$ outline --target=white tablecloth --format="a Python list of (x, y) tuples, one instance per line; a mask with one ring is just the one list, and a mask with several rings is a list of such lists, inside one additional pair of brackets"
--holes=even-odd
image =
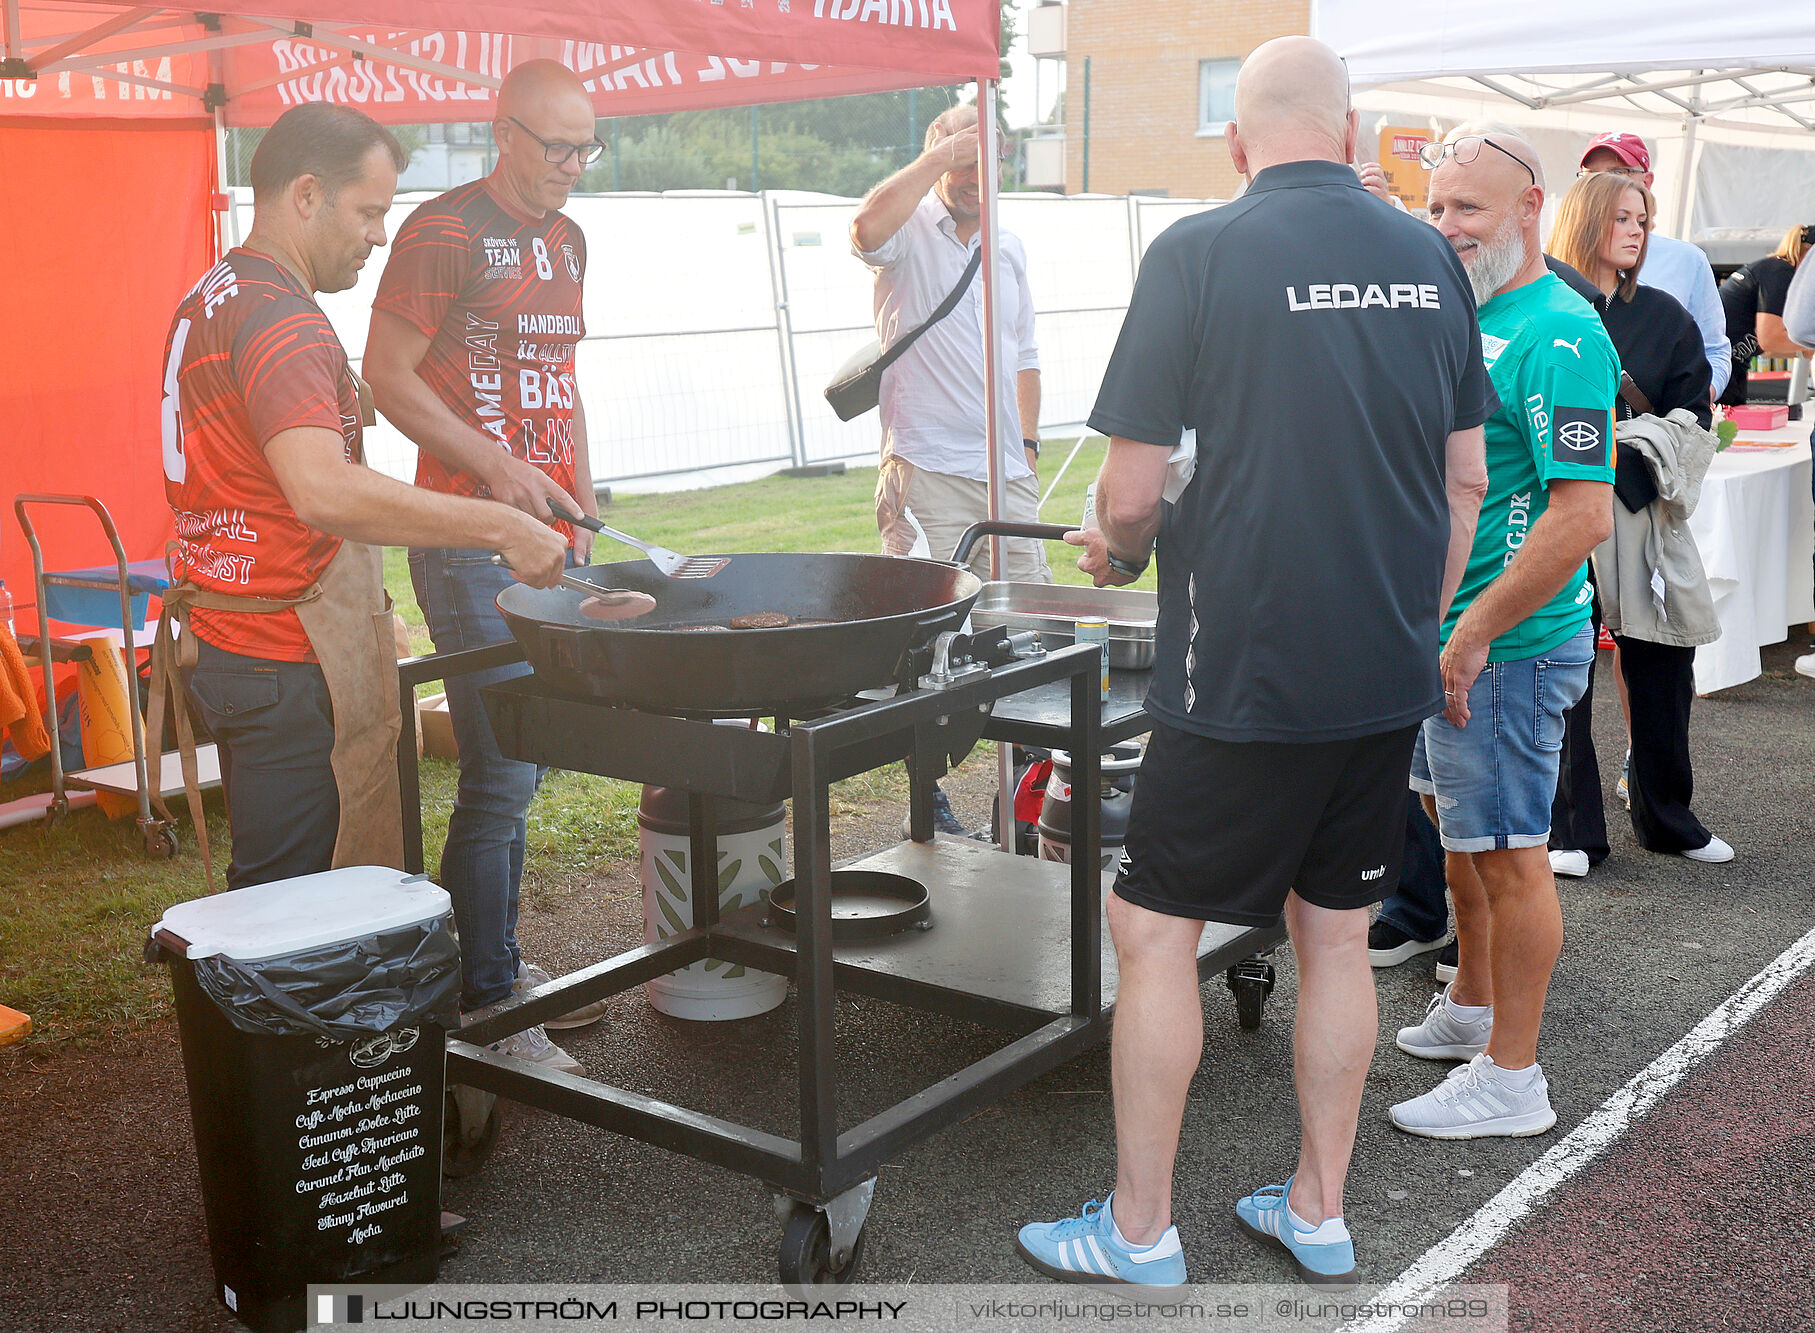
[(1741, 431), (1738, 440), (1796, 440), (1793, 446), (1764, 452), (1722, 452), (1713, 460), (1690, 525), (1700, 551), (1723, 632), (1721, 638), (1696, 650), (1694, 675), (1698, 695), (1747, 682), (1761, 674), (1760, 647), (1785, 641), (1790, 627), (1815, 619), (1815, 576), (1810, 563), (1815, 544), (1815, 506), (1811, 497), (1811, 422), (1806, 419), (1771, 432)]

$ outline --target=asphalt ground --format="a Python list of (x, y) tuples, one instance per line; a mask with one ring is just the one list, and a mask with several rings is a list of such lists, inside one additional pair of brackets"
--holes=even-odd
[[(1697, 813), (1740, 854), (1723, 867), (1642, 852), (1612, 795), (1622, 740), (1610, 690), (1595, 727), (1606, 774), (1613, 855), (1586, 879), (1561, 882), (1567, 942), (1551, 991), (1541, 1052), (1560, 1122), (1548, 1136), (1440, 1144), (1391, 1130), (1386, 1107), (1435, 1085), (1446, 1069), (1399, 1053), (1393, 1031), (1419, 1019), (1433, 989), (1427, 957), (1378, 974), (1382, 1039), (1370, 1073), (1346, 1207), (1364, 1282), (1387, 1285), (1461, 1226), (1815, 924), (1815, 816), (1810, 767), (1815, 682), (1794, 675), (1792, 645), (1767, 650), (1765, 676), (1694, 707)], [(1494, 1247), (1454, 1276), (1509, 1284), (1514, 1328), (1797, 1328), (1813, 1326), (1809, 1273), (1815, 1194), (1810, 1031), (1815, 983), (1805, 978), (1769, 1004), (1623, 1135), (1539, 1201)], [(85, 1054), (16, 1075), (0, 1098), (0, 1236), (8, 1237), (0, 1330), (235, 1328), (213, 1301), (175, 1034), (161, 1027), (128, 1050)], [(533, 1110), (511, 1106), (497, 1147), (479, 1174), (446, 1185), (444, 1204), (470, 1220), (441, 1277), (448, 1282), (773, 1282), (781, 1229), (766, 1189), (750, 1179)], [(1086, 1054), (884, 1165), (869, 1218), (861, 1279), (883, 1283), (1028, 1282), (1012, 1238), (1021, 1222), (1070, 1214), (1114, 1179), (1106, 1047)], [(1193, 1085), (1179, 1162), (1176, 1215), (1195, 1283), (1279, 1283), (1291, 1279), (1283, 1255), (1252, 1243), (1233, 1220), (1234, 1199), (1291, 1171), (1298, 1132), (1290, 1085), (1293, 960), (1279, 952), (1279, 986), (1259, 1031), (1241, 1032), (1221, 980), (1205, 984), (1205, 1059)], [(614, 1083), (784, 1133), (795, 1113), (791, 1000), (767, 1016), (722, 1025), (666, 1019), (630, 991), (598, 1028), (557, 1034), (590, 1071)], [(839, 999), (840, 1120), (846, 1125), (909, 1096), (1004, 1043), (994, 1031), (859, 998)], [(587, 962), (565, 930), (526, 920), (524, 940), (550, 964)], [(962, 816), (980, 816), (992, 772), (974, 763), (947, 785)], [(636, 924), (621, 914), (581, 934), (626, 943)], [(854, 832), (857, 843), (891, 837), (889, 817)]]

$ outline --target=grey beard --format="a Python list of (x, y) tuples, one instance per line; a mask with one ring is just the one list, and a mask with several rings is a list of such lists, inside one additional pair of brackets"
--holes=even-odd
[(1478, 244), (1474, 263), (1465, 265), (1478, 307), (1484, 305), (1520, 270), (1525, 258), (1523, 239), (1516, 218), (1509, 218), (1495, 236)]

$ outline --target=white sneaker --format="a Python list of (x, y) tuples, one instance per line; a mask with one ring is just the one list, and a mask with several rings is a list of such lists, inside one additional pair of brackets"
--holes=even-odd
[(1488, 1005), (1486, 1014), (1477, 1019), (1465, 1019), (1456, 1014), (1449, 1001), (1450, 985), (1432, 997), (1424, 1022), (1416, 1026), (1400, 1028), (1395, 1041), (1400, 1050), (1417, 1057), (1434, 1060), (1470, 1060), (1484, 1051), (1492, 1031), (1492, 1007)]
[(1507, 1086), (1484, 1052), (1450, 1072), (1445, 1081), (1432, 1091), (1392, 1107), (1388, 1115), (1392, 1124), (1402, 1131), (1434, 1139), (1468, 1139), (1493, 1136), (1524, 1137), (1544, 1133), (1553, 1127), (1557, 1119), (1548, 1099), (1548, 1086), (1540, 1068), (1527, 1089), (1517, 1091)]
[(1553, 875), (1579, 878), (1587, 875), (1590, 868), (1589, 859), (1586, 852), (1581, 850), (1550, 850), (1549, 860)]
[[(602, 999), (581, 1006), (545, 1022), (545, 1028), (557, 1030), (583, 1027), (597, 1022), (606, 1015), (606, 1002)], [(520, 994), (549, 983), (552, 979), (546, 971), (537, 965), (522, 960), (513, 984), (513, 994)]]
[(1809, 677), (1815, 677), (1815, 652), (1800, 656), (1795, 660), (1794, 668), (1797, 673)]
[[(541, 1024), (489, 1044), (489, 1050), (511, 1056), (554, 1071), (578, 1075), (583, 1072), (583, 1066), (563, 1049), (549, 1039)], [(462, 1016), (462, 1026), (475, 1022), (494, 1013), (503, 1002), (479, 1008)]]
[(1733, 859), (1735, 854), (1734, 849), (1718, 836), (1710, 835), (1710, 840), (1704, 847), (1683, 850), (1680, 854), (1685, 858), (1704, 863), (1724, 863)]

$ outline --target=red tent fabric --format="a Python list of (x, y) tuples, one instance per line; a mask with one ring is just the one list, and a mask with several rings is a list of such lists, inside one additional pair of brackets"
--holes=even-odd
[[(158, 419), (162, 347), (171, 310), (213, 260), (214, 112), (227, 125), (266, 125), (299, 101), (329, 100), (357, 106), (389, 123), (490, 120), (493, 89), (506, 70), (528, 58), (551, 55), (586, 76), (601, 116), (759, 103), (998, 77), (999, 0), (210, 0), (206, 13), (110, 0), (0, 0), (0, 230), (18, 257), (7, 283), (9, 319), (0, 328), (0, 501), (32, 489), (98, 494), (114, 514), (133, 560), (161, 555), (170, 519), (162, 494)], [(47, 521), (51, 568), (101, 563), (109, 553), (84, 517)], [(0, 521), (0, 574), (19, 603), (29, 599), (29, 559), (15, 523)]]
[(586, 75), (600, 115), (611, 116), (839, 95), (998, 77), (999, 0), (572, 0), (561, 4), (463, 0), (212, 0), (206, 25), (193, 13), (93, 0), (0, 0), (0, 16), (16, 14), (32, 80), (0, 78), (0, 114), (84, 117), (182, 118), (221, 105), (227, 125), (263, 125), (299, 101), (330, 100), (357, 106), (389, 124), (489, 119), (491, 91), (506, 69), (531, 57), (553, 57)]

